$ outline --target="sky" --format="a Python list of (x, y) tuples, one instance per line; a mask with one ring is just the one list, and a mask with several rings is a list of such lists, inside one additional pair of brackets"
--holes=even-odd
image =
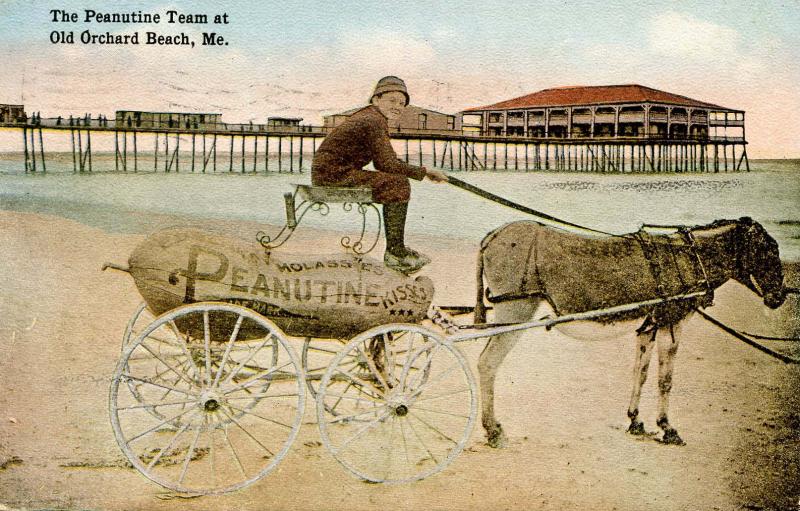
[[(451, 113), (556, 86), (638, 83), (747, 112), (746, 126), (750, 158), (800, 158), (800, 137), (793, 126), (800, 118), (800, 1), (632, 1), (536, 2), (504, 1), (405, 1), (383, 2), (335, 1), (225, 1), (55, 2), (0, 0), (0, 103), (24, 103), (28, 112), (40, 111), (43, 116), (101, 114), (112, 117), (116, 109), (219, 112), (225, 122), (263, 122), (271, 115), (304, 117), (304, 123), (319, 124), (323, 115), (365, 104), (378, 78), (391, 73), (406, 80), (414, 104)], [(186, 32), (196, 47), (143, 45), (83, 45), (78, 38), (85, 29), (95, 34), (129, 34), (153, 31), (166, 36)], [(84, 23), (85, 9), (101, 12), (129, 12), (160, 13), (160, 24)], [(229, 24), (168, 24), (164, 19), (168, 10), (209, 15), (228, 13)], [(50, 10), (56, 8), (78, 13), (79, 22), (53, 22)], [(227, 40), (226, 46), (201, 46), (202, 32), (215, 32)], [(74, 32), (75, 44), (54, 44), (49, 41), (53, 31)]]

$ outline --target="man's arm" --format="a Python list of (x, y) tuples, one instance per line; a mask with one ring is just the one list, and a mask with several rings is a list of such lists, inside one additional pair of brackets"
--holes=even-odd
[(427, 175), (426, 168), (410, 165), (400, 160), (394, 150), (387, 132), (378, 123), (370, 123), (368, 133), (373, 154), (373, 162), (376, 169), (385, 172), (405, 175), (410, 178), (417, 180), (421, 180)]

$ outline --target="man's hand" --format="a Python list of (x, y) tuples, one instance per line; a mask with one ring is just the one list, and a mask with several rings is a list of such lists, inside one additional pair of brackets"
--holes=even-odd
[(447, 182), (448, 178), (446, 174), (437, 170), (431, 169), (425, 169), (427, 178), (435, 183), (440, 183)]

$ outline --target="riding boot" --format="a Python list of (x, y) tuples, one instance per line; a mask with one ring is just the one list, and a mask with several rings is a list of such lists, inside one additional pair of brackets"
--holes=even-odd
[(406, 247), (404, 241), (405, 222), (407, 216), (408, 202), (392, 203), (383, 205), (383, 214), (386, 237), (386, 252), (384, 256), (384, 261), (387, 266), (407, 274), (417, 271), (430, 262), (430, 258)]
[(383, 205), (383, 218), (386, 237), (386, 250), (393, 255), (400, 257), (404, 257), (406, 253), (404, 242), (404, 235), (408, 206), (408, 202), (401, 202), (397, 203), (388, 203)]

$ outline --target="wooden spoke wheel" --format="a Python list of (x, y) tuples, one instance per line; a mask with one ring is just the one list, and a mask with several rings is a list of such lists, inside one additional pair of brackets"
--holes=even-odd
[[(190, 371), (193, 366), (202, 365), (204, 350), (202, 335), (187, 335), (178, 330), (177, 323), (187, 321), (186, 317), (163, 323), (148, 333), (149, 339), (155, 342), (147, 343), (148, 349), (132, 356), (131, 361), (148, 360), (155, 358), (166, 363), (184, 373)], [(279, 352), (277, 343), (271, 343), (259, 350), (259, 356), (249, 359), (239, 370), (236, 379), (248, 377), (255, 371), (268, 369), (277, 364)], [(143, 302), (138, 308), (129, 322), (123, 337), (123, 350), (156, 320), (155, 316)], [(249, 340), (237, 335), (237, 339), (226, 360), (226, 370), (231, 370), (237, 366), (243, 357), (247, 357), (254, 347), (257, 340)], [(211, 369), (217, 372), (227, 346), (216, 342), (209, 345)], [(143, 405), (146, 401), (139, 391), (143, 384), (135, 380), (129, 379), (127, 383), (131, 394)], [(176, 372), (160, 363), (160, 370), (153, 370), (159, 376), (165, 375), (176, 383), (181, 379)], [(166, 418), (156, 407), (146, 407), (148, 412), (161, 419)], [(248, 409), (255, 404), (255, 400), (240, 404)], [(271, 381), (266, 381), (260, 391), (265, 391)], [(177, 349), (182, 344), (187, 345), (187, 350)], [(198, 322), (203, 320), (198, 317)]]
[(136, 339), (143, 329), (153, 321), (155, 317), (151, 311), (147, 307), (146, 303), (142, 302), (132, 316), (127, 325), (123, 336), (122, 345), (122, 351), (128, 345), (131, 339)]
[[(324, 339), (306, 338), (303, 345), (301, 356), (304, 371), (306, 378), (307, 387), (312, 398), (316, 400), (318, 393), (318, 388), (325, 371), (335, 357), (346, 344), (347, 340), (337, 339)], [(357, 396), (358, 389), (354, 387), (350, 387), (344, 391)], [(328, 412), (333, 415), (338, 415), (337, 407), (329, 407)], [(348, 361), (352, 362), (352, 358)]]
[(355, 337), (338, 353), (325, 373), (318, 387), (317, 414), (323, 444), (344, 467), (357, 476), (371, 482), (402, 483), (422, 479), (445, 469), (463, 449), (471, 434), (477, 413), (477, 387), (471, 371), (461, 351), (437, 334), (417, 325), (391, 324), (374, 328)]
[(282, 332), (269, 320), (249, 309), (224, 303), (198, 303), (177, 308), (159, 317), (144, 329), (126, 348), (116, 368), (110, 391), (109, 406), (112, 425), (117, 442), (132, 465), (149, 479), (172, 490), (192, 494), (219, 494), (243, 488), (269, 473), (286, 454), (300, 428), (305, 402), (305, 379), (300, 362)]

